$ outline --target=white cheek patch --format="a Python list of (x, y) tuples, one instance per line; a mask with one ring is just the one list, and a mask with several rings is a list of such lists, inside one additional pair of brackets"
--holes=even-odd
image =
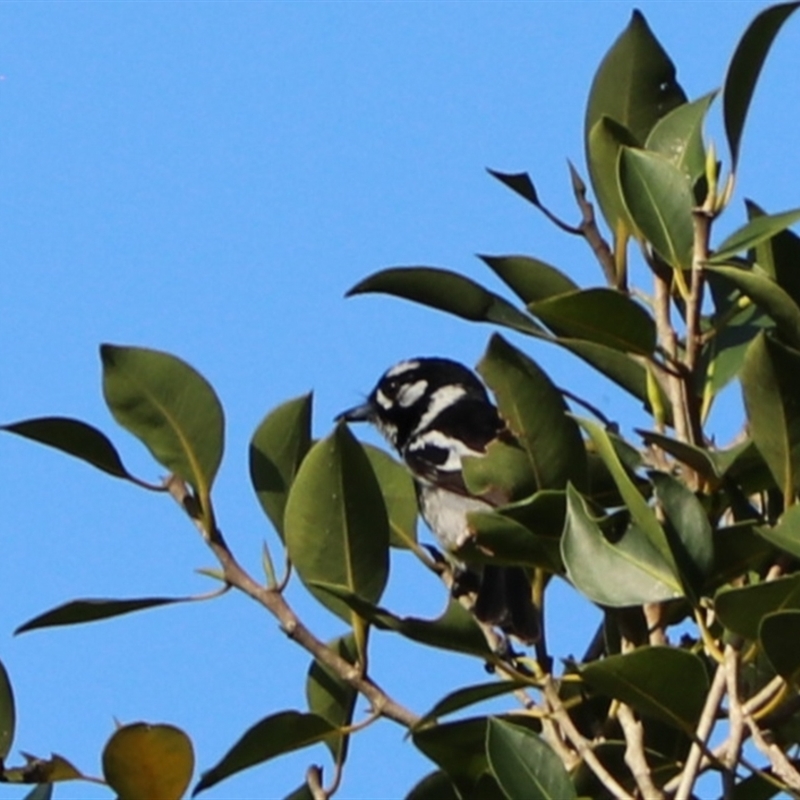
[(447, 472), (461, 470), (463, 456), (480, 456), (484, 453), (470, 449), (464, 442), (456, 438), (448, 436), (437, 430), (430, 430), (413, 439), (406, 450), (412, 452), (430, 447), (448, 453), (445, 461), (436, 465), (438, 469)]
[(409, 360), (400, 362), (386, 372), (385, 377), (390, 378), (396, 377), (408, 371), (416, 369), (420, 366), (420, 362), (417, 360)]
[(428, 386), (428, 382), (423, 379), (412, 384), (403, 386), (399, 392), (397, 398), (399, 405), (404, 408), (410, 407), (423, 396)]
[(459, 385), (447, 385), (436, 390), (431, 396), (428, 407), (415, 428), (414, 433), (424, 430), (444, 409), (449, 407), (466, 394), (466, 389)]
[(386, 410), (390, 409), (393, 405), (391, 400), (378, 388), (375, 399), (379, 406)]

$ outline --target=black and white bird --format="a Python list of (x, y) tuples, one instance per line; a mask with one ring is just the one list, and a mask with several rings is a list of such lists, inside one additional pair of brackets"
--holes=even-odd
[[(489, 510), (501, 502), (471, 495), (462, 473), (462, 457), (485, 455), (488, 445), (504, 432), (505, 426), (482, 383), (472, 371), (458, 362), (442, 358), (416, 358), (403, 361), (390, 368), (379, 380), (365, 403), (342, 413), (339, 418), (350, 422), (365, 421), (372, 423), (398, 452), (415, 480), (420, 513), (442, 548), (450, 556), (472, 536), (467, 519), (468, 512)], [(475, 600), (472, 611), (479, 621), (497, 627), (526, 643), (534, 643), (539, 637), (539, 615), (531, 600), (531, 587), (527, 573), (520, 567), (466, 565), (451, 557), (455, 570), (454, 595), (475, 591)]]

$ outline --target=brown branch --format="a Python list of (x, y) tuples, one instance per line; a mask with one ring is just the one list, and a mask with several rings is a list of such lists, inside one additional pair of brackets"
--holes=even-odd
[(184, 483), (175, 476), (171, 476), (164, 481), (170, 494), (187, 513), (198, 528), (221, 565), (225, 579), (228, 583), (256, 601), (277, 618), (283, 631), (322, 664), (327, 666), (368, 700), (374, 712), (409, 728), (419, 721), (418, 715), (396, 702), (356, 666), (349, 663), (316, 637), (300, 620), (277, 589), (260, 585), (240, 566), (226, 544), (220, 531), (216, 528), (209, 532), (204, 529), (201, 518), (197, 514), (196, 502)]
[(687, 800), (691, 795), (692, 789), (700, 770), (701, 760), (706, 743), (714, 726), (716, 716), (726, 690), (726, 673), (723, 665), (719, 665), (717, 669), (698, 723), (695, 736), (696, 741), (692, 744), (675, 796), (675, 800)]
[(577, 203), (582, 215), (582, 220), (579, 229), (594, 253), (602, 269), (608, 285), (620, 289), (624, 288), (620, 283), (613, 252), (606, 241), (602, 236), (597, 226), (593, 205), (588, 200), (586, 196), (586, 186), (573, 165), (569, 161), (569, 167), (573, 191)]
[(560, 726), (565, 736), (576, 750), (587, 766), (610, 793), (619, 800), (634, 800), (633, 796), (627, 792), (605, 768), (595, 754), (589, 741), (582, 736), (575, 726), (564, 707), (558, 695), (552, 677), (546, 676), (543, 687), (543, 693), (553, 718)]
[(653, 782), (650, 768), (647, 762), (645, 752), (643, 727), (640, 721), (636, 720), (630, 707), (621, 703), (616, 714), (622, 728), (626, 744), (624, 759), (631, 772), (644, 800), (663, 800), (664, 794)]
[(743, 741), (744, 725), (744, 716), (739, 695), (739, 651), (730, 645), (727, 645), (724, 652), (724, 666), (726, 677), (728, 700), (728, 706), (729, 734), (727, 742), (727, 749), (722, 759), (727, 769), (723, 776), (724, 796), (725, 800), (732, 796), (735, 783), (735, 770), (740, 758)]
[(754, 743), (761, 753), (766, 756), (770, 763), (774, 774), (788, 786), (796, 796), (800, 789), (800, 774), (790, 762), (780, 747), (766, 738), (755, 720), (749, 715), (745, 715), (744, 721), (750, 731)]

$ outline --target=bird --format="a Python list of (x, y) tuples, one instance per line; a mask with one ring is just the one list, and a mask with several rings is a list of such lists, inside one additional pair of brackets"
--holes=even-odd
[(462, 470), (464, 457), (483, 457), (491, 441), (511, 435), (483, 384), (474, 372), (460, 362), (438, 357), (418, 357), (400, 361), (382, 375), (365, 402), (338, 415), (337, 420), (372, 423), (397, 452), (414, 479), (420, 513), (450, 562), (454, 573), (453, 596), (474, 596), (472, 612), (479, 622), (495, 627), (527, 644), (534, 644), (540, 637), (539, 613), (532, 602), (529, 575), (523, 568), (485, 564), (464, 564), (455, 554), (473, 535), (466, 516), (471, 512), (488, 511), (502, 503), (502, 499), (474, 495), (467, 487)]

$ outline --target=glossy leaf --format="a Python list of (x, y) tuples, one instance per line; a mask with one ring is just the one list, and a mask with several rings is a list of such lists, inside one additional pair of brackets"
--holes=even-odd
[(147, 609), (172, 604), (193, 601), (193, 597), (166, 598), (162, 597), (125, 600), (119, 600), (100, 598), (83, 599), (67, 602), (29, 620), (18, 627), (13, 633), (17, 634), (41, 628), (88, 623)]
[(116, 793), (119, 800), (148, 800), (155, 798), (162, 800), (181, 800), (194, 772), (194, 755), (191, 739), (181, 730), (171, 725), (135, 723), (117, 729), (106, 744), (102, 754), (103, 774), (108, 784)]
[(654, 548), (662, 557), (664, 564), (668, 566), (673, 576), (677, 575), (676, 565), (665, 533), (658, 521), (654, 512), (626, 471), (610, 436), (598, 423), (585, 419), (578, 419), (580, 424), (590, 436), (596, 451), (607, 467), (632, 518), (647, 537)]
[(14, 737), (16, 721), (16, 716), (14, 695), (9, 676), (2, 662), (0, 662), (0, 763), (4, 760), (10, 752)]
[(800, 673), (800, 610), (783, 610), (765, 615), (759, 627), (759, 639), (766, 655), (776, 672), (788, 681), (796, 681)]
[(578, 290), (578, 286), (567, 276), (555, 267), (537, 259), (522, 255), (506, 256), (496, 256), (480, 255), (481, 260), (526, 304), (531, 303), (564, 293)]
[[(329, 667), (314, 659), (308, 672), (306, 683), (306, 696), (309, 710), (328, 722), (333, 728), (337, 729), (351, 724), (354, 709), (358, 694), (356, 690)], [(351, 664), (355, 664), (358, 659), (354, 637), (348, 635), (337, 639), (329, 645), (332, 650)], [(336, 763), (344, 763), (347, 755), (347, 748), (349, 737), (337, 733), (325, 741)]]
[(451, 781), (444, 772), (438, 770), (427, 775), (415, 785), (404, 800), (461, 800), (455, 790)]
[(602, 116), (588, 132), (587, 157), (590, 177), (598, 204), (609, 227), (616, 232), (624, 231), (630, 235), (634, 233), (635, 227), (623, 198), (619, 178), (619, 163), (621, 150), (626, 146), (637, 147), (640, 143), (627, 128), (606, 116)]
[(249, 469), (252, 484), (262, 508), (279, 534), (283, 539), (283, 518), (289, 491), (302, 461), (311, 446), (311, 425), (312, 395), (308, 394), (285, 402), (266, 415), (254, 433), (249, 446)]
[(693, 234), (692, 209), (695, 203), (690, 183), (684, 172), (660, 154), (626, 147), (621, 150), (619, 165), (619, 181), (626, 208), (639, 231), (665, 261), (676, 269), (690, 269), (692, 260)]
[(775, 552), (768, 542), (756, 534), (752, 522), (743, 522), (714, 530), (714, 539), (715, 560), (713, 572), (708, 576), (704, 592), (712, 594), (722, 585), (741, 576), (751, 570), (759, 571), (774, 559)]
[(713, 568), (714, 560), (714, 545), (712, 528), (705, 510), (695, 494), (682, 483), (667, 473), (652, 471), (649, 476), (655, 488), (656, 496), (664, 512), (669, 525), (667, 530), (671, 548), (678, 566), (683, 586), (687, 594), (694, 602), (698, 602), (706, 578)]
[(690, 467), (708, 479), (721, 477), (717, 465), (710, 452), (702, 448), (677, 440), (656, 432), (636, 429), (636, 433), (641, 436), (645, 444), (659, 447), (682, 463)]
[(748, 349), (741, 376), (742, 388), (751, 436), (768, 466), (778, 487), (787, 495), (800, 485), (800, 414), (795, 376), (800, 373), (800, 354), (781, 345), (760, 333)]
[(52, 447), (82, 460), (115, 477), (142, 484), (126, 470), (115, 447), (105, 435), (94, 427), (79, 420), (62, 417), (45, 417), (22, 421), (2, 426), (0, 429)]
[(708, 269), (728, 280), (772, 318), (785, 341), (796, 347), (800, 346), (800, 309), (783, 289), (769, 277), (755, 270), (749, 270), (728, 266), (708, 267)]
[(702, 137), (702, 128), (709, 106), (716, 96), (716, 91), (707, 94), (697, 100), (677, 106), (658, 121), (651, 130), (645, 143), (646, 149), (660, 154), (685, 174), (692, 186), (705, 173), (705, 150)]
[(472, 512), (469, 516), (470, 529), (475, 536), (455, 554), (469, 563), (482, 561), (512, 566), (518, 564), (543, 568), (551, 572), (562, 573), (564, 568), (561, 560), (559, 535), (561, 527), (551, 530), (549, 535), (535, 534), (526, 526), (503, 514), (495, 512)]
[(496, 439), (490, 442), (483, 456), (465, 456), (462, 460), (462, 470), (465, 483), (471, 494), (483, 497), (491, 504), (504, 503), (527, 497), (537, 490), (537, 480), (527, 450), (518, 442), (509, 437), (507, 439)]
[(243, 770), (264, 762), (277, 756), (313, 745), (325, 741), (335, 730), (326, 720), (316, 714), (307, 714), (294, 711), (284, 711), (266, 717), (246, 731), (243, 735), (213, 768), (203, 773), (200, 780), (193, 790), (194, 795)]
[(681, 596), (681, 587), (660, 555), (640, 529), (631, 526), (619, 540), (612, 544), (604, 535), (596, 519), (591, 516), (583, 499), (571, 486), (567, 491), (567, 519), (561, 545), (562, 557), (570, 580), (578, 590), (597, 603), (613, 607), (622, 607), (677, 598)]
[(103, 371), (103, 390), (106, 401), (115, 419), (144, 443), (158, 462), (193, 487), (203, 501), (207, 498), (222, 457), (224, 442), (224, 420), (222, 407), (211, 385), (195, 370), (183, 361), (169, 354), (154, 350), (105, 344), (100, 349)]
[(723, 118), (734, 170), (737, 165), (742, 134), (747, 114), (757, 80), (774, 39), (785, 21), (799, 4), (792, 2), (769, 7), (759, 13), (749, 26), (736, 48), (724, 82), (723, 97)]
[(390, 528), (390, 546), (407, 549), (417, 542), (417, 524), (418, 508), (416, 492), (413, 480), (407, 468), (384, 451), (371, 445), (361, 443), (370, 462), (384, 499)]
[(728, 236), (715, 250), (709, 259), (710, 264), (722, 264), (743, 251), (755, 247), (759, 244), (768, 240), (787, 229), (800, 219), (800, 209), (794, 209), (785, 212), (771, 215), (762, 215), (753, 217), (743, 226)]
[(475, 704), (510, 693), (528, 685), (524, 682), (509, 680), (500, 681), (495, 680), (491, 682), (465, 687), (450, 693), (440, 700), (427, 712), (420, 719), (414, 727), (420, 729), (444, 716), (454, 713)]
[(624, 655), (615, 655), (580, 666), (580, 674), (592, 689), (626, 703), (643, 715), (661, 720), (679, 729), (693, 732), (704, 705), (709, 684), (706, 668), (700, 658), (686, 650), (665, 646), (645, 646)]
[(531, 335), (545, 335), (540, 327), (527, 315), (502, 298), (469, 279), (452, 271), (427, 267), (398, 267), (383, 270), (368, 277), (349, 290), (346, 296), (368, 293), (382, 293), (400, 297), (447, 312), (471, 321), (491, 323), (508, 327)]
[[(650, 29), (643, 15), (638, 10), (633, 13), (630, 23), (608, 51), (595, 74), (590, 90), (585, 119), (584, 134), (592, 184), (610, 228), (616, 232), (622, 210), (612, 201), (609, 205), (609, 198), (613, 198), (616, 169), (616, 154), (606, 145), (604, 155), (599, 155), (599, 137), (610, 138), (609, 126), (602, 124), (604, 116), (616, 123), (617, 129), (626, 128), (633, 140), (622, 144), (637, 144), (644, 142), (656, 122), (671, 110), (686, 101), (686, 96), (676, 80), (674, 65)], [(615, 169), (609, 176), (609, 166)]]
[[(650, 314), (627, 294), (606, 288), (595, 288), (565, 293), (531, 304), (530, 310), (559, 337), (574, 339), (583, 339), (621, 351), (649, 355), (653, 353), (656, 342), (655, 324)], [(609, 326), (609, 320), (613, 320), (614, 324)]]
[(759, 626), (763, 617), (768, 613), (785, 610), (800, 610), (800, 575), (791, 576), (740, 588), (723, 588), (717, 594), (714, 601), (715, 612), (725, 628), (751, 641), (755, 641), (758, 636)]
[[(789, 294), (796, 304), (800, 305), (800, 270), (796, 267), (800, 261), (800, 237), (788, 228), (777, 233), (772, 237), (758, 244), (755, 248), (755, 260), (759, 267), (783, 289)], [(766, 216), (766, 212), (752, 201), (745, 200), (749, 219)]]
[(668, 55), (653, 34), (641, 12), (634, 11), (630, 22), (603, 59), (592, 83), (586, 112), (585, 129), (587, 133), (600, 118), (605, 115), (626, 126), (640, 141), (644, 141), (657, 121), (675, 107), (685, 103), (686, 97), (676, 79), (675, 67)]
[(486, 657), (490, 656), (491, 652), (481, 631), (472, 615), (454, 599), (449, 598), (446, 610), (438, 619), (430, 620), (413, 617), (400, 617), (385, 609), (371, 604), (352, 593), (339, 587), (316, 583), (315, 588), (322, 593), (328, 593), (351, 608), (360, 617), (366, 620), (379, 629), (397, 632), (407, 638), (436, 648)]
[(576, 423), (566, 414), (567, 408), (562, 395), (538, 365), (495, 333), (477, 368), (496, 398), (501, 415), (527, 452), (531, 470), (535, 474), (538, 489), (563, 489), (568, 480), (582, 487), (586, 482), (586, 458), (584, 444)]
[(534, 731), (497, 719), (489, 718), (487, 728), (486, 750), (490, 768), (507, 797), (511, 799), (522, 798), (529, 800), (570, 800), (577, 797), (574, 787), (562, 762), (553, 750)]
[(385, 504), (378, 481), (362, 447), (341, 422), (331, 435), (315, 444), (304, 459), (289, 493), (284, 516), (284, 536), (290, 559), (303, 582), (324, 605), (350, 623), (352, 616), (350, 609), (328, 593), (319, 593), (314, 586), (317, 582), (331, 584), (352, 592), (370, 602), (378, 601), (386, 584), (389, 566), (389, 527)]
[(782, 550), (792, 555), (796, 558), (800, 558), (800, 504), (794, 504), (787, 509), (774, 527), (762, 526), (755, 527), (756, 532), (766, 540)]

